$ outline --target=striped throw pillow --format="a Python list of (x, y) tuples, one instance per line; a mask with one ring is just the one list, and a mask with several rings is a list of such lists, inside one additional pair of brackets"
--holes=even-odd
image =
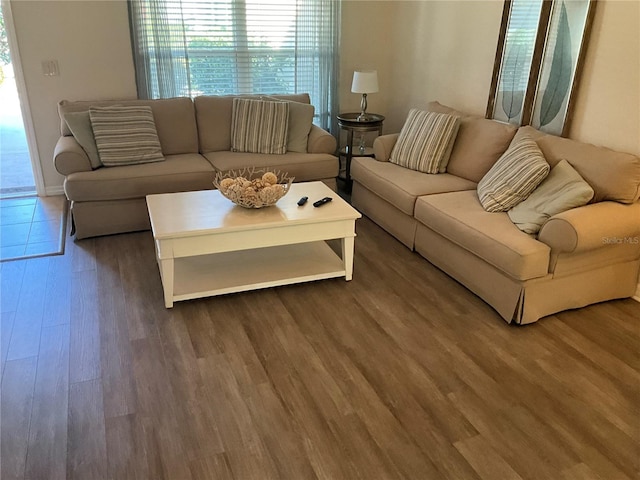
[(90, 107), (89, 114), (100, 160), (104, 166), (117, 166), (138, 164), (162, 161), (164, 160), (157, 132), (151, 107), (147, 106), (112, 106), (108, 107)]
[(503, 212), (511, 209), (527, 198), (548, 175), (550, 167), (534, 140), (528, 136), (523, 136), (516, 143), (511, 145), (479, 182), (477, 188), (478, 195), (483, 208), (489, 212)]
[(390, 162), (410, 169), (433, 174), (446, 172), (447, 165), (459, 127), (459, 118), (452, 115), (433, 112), (429, 112), (412, 109), (409, 114), (391, 153)]
[(234, 98), (232, 115), (231, 136), (231, 150), (237, 152), (243, 152), (269, 154), (286, 154), (289, 114), (289, 104), (285, 102), (256, 100), (243, 98)]

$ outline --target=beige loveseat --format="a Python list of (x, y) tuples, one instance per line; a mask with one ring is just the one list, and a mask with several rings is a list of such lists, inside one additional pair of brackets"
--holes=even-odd
[[(181, 98), (150, 100), (127, 100), (60, 102), (59, 107), (61, 136), (54, 151), (54, 164), (58, 172), (65, 176), (64, 185), (65, 194), (71, 202), (71, 212), (77, 239), (95, 236), (150, 229), (145, 197), (150, 194), (190, 191), (214, 188), (212, 183), (216, 172), (247, 167), (266, 167), (286, 172), (298, 182), (322, 180), (335, 190), (339, 166), (335, 155), (336, 139), (327, 132), (314, 125), (310, 128), (306, 153), (289, 151), (281, 155), (272, 155), (231, 152), (231, 128), (233, 96), (202, 96), (195, 99)], [(165, 160), (160, 162), (92, 169), (88, 155), (73, 136), (64, 118), (66, 113), (88, 111), (91, 106), (108, 106), (112, 105), (147, 105), (151, 107), (158, 135)], [(309, 104), (311, 100), (307, 94), (276, 96), (280, 99)]]
[[(461, 116), (461, 122), (445, 174), (426, 174), (408, 169), (387, 161), (399, 134), (381, 136), (374, 142), (375, 158), (354, 158), (351, 173), (354, 182), (352, 196), (353, 205), (401, 241), (457, 280), (487, 302), (508, 322), (529, 323), (556, 312), (607, 300), (632, 296), (637, 288), (640, 259), (640, 159), (635, 156), (542, 133), (530, 127), (517, 127), (461, 113), (432, 101), (427, 110)], [(506, 213), (489, 213), (482, 208), (476, 189), (477, 184), (517, 136), (531, 135), (551, 166), (565, 158), (596, 193), (589, 204), (552, 216), (536, 236), (525, 233), (517, 228)]]

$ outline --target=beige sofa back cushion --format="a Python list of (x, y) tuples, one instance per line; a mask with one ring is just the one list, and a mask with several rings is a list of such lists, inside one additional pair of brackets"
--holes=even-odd
[(515, 126), (466, 114), (436, 102), (430, 102), (427, 106), (427, 110), (439, 113), (446, 113), (461, 116), (460, 125), (447, 168), (447, 172), (478, 183), (507, 149), (517, 130)]
[(62, 100), (58, 105), (58, 110), (61, 121), (61, 135), (66, 136), (72, 135), (64, 119), (64, 115), (69, 112), (75, 112), (88, 111), (91, 106), (100, 107), (119, 105), (125, 106), (140, 105), (146, 105), (151, 107), (153, 114), (156, 128), (161, 145), (163, 154), (168, 155), (198, 152), (198, 140), (193, 101), (189, 98), (172, 98), (171, 99), (137, 100), (76, 101)]
[[(200, 96), (195, 98), (194, 102), (197, 122), (200, 151), (204, 153), (216, 151), (229, 151), (231, 148), (231, 129), (233, 106), (233, 100), (237, 95), (230, 96)], [(297, 94), (293, 95), (270, 95), (274, 98), (309, 104), (311, 99), (308, 94)], [(260, 95), (247, 95), (242, 98), (260, 98)]]
[(537, 143), (549, 164), (553, 167), (562, 159), (566, 159), (582, 177), (594, 190), (595, 194), (590, 203), (595, 203), (607, 200), (615, 201), (627, 204), (637, 201), (640, 196), (640, 158), (631, 154), (614, 151), (610, 149), (547, 134), (528, 126), (519, 128), (516, 138), (525, 135), (531, 136)]

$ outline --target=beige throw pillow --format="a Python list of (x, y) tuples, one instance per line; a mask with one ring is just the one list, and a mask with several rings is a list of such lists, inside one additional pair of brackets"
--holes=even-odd
[(594, 190), (564, 158), (552, 169), (546, 178), (531, 194), (527, 199), (507, 212), (511, 220), (520, 230), (530, 234), (537, 234), (547, 220), (552, 216), (570, 209), (586, 205), (594, 195)]
[(308, 138), (312, 125), (315, 112), (315, 107), (310, 104), (280, 99), (268, 96), (262, 98), (272, 101), (280, 101), (287, 102), (289, 106), (289, 115), (287, 135), (287, 151), (302, 153), (307, 153)]
[(164, 158), (157, 132), (151, 107), (147, 106), (113, 106), (109, 107), (90, 107), (89, 112), (92, 127), (100, 159), (104, 166), (121, 166), (163, 161)]
[(94, 170), (102, 166), (92, 128), (89, 111), (81, 112), (68, 112), (64, 114), (64, 119), (73, 136), (81, 147), (85, 150), (89, 158), (91, 166)]
[(231, 131), (231, 150), (237, 152), (243, 152), (269, 154), (284, 154), (287, 150), (287, 136), (289, 117), (289, 103), (279, 101), (268, 101), (239, 98), (234, 98), (233, 105)]
[(459, 127), (459, 118), (452, 115), (411, 109), (391, 154), (389, 161), (404, 167), (426, 173), (436, 174), (445, 172), (449, 158)]
[(518, 141), (511, 144), (509, 148), (496, 162), (478, 184), (477, 190), (480, 201), (484, 209), (489, 212), (503, 212), (511, 209), (527, 198), (544, 179), (548, 175), (550, 167), (534, 140), (529, 137), (523, 137)]

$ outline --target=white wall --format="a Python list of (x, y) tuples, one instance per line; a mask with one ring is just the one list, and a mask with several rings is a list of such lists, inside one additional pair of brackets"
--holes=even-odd
[(599, 0), (597, 6), (590, 43), (585, 60), (583, 75), (578, 91), (574, 119), (569, 133), (570, 137), (583, 141), (608, 146), (617, 150), (640, 154), (640, 5), (639, 1)]
[[(351, 110), (358, 105), (350, 97), (358, 97), (349, 92), (351, 76), (355, 66), (361, 63), (363, 56), (381, 75), (380, 93), (370, 96), (370, 110), (386, 115), (385, 132), (399, 131), (410, 108), (422, 106), (432, 99), (474, 114), (484, 115), (489, 90), (502, 11), (502, 1), (364, 1), (346, 0), (343, 4), (343, 20), (341, 58), (342, 71), (341, 108)], [(378, 108), (376, 100), (386, 109)]]
[[(48, 194), (60, 193), (63, 179), (53, 168), (53, 153), (56, 142), (60, 134), (57, 104), (62, 99), (74, 100), (116, 98), (136, 98), (135, 80), (128, 24), (127, 3), (123, 0), (99, 1), (40, 1), (12, 0), (11, 7), (28, 99), (36, 136), (36, 142), (42, 168), (45, 188)], [(58, 60), (60, 75), (53, 77), (43, 76), (41, 64), (42, 60)]]

